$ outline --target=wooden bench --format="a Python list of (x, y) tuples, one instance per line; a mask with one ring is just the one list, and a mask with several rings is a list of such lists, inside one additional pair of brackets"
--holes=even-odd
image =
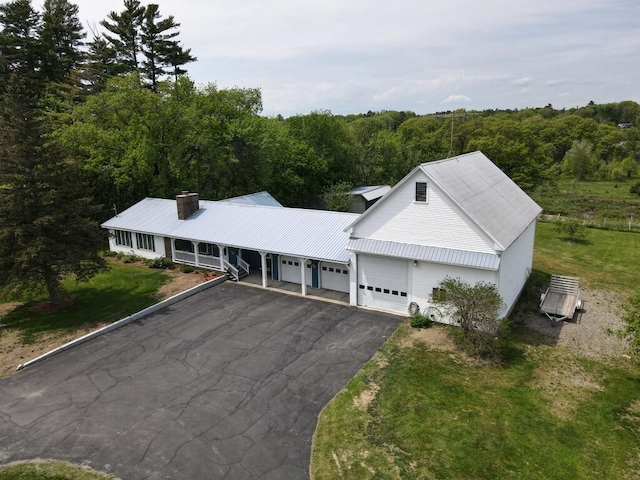
[(549, 319), (555, 322), (562, 320), (572, 319), (575, 313), (576, 309), (581, 309), (582, 303), (579, 297), (579, 278), (556, 275), (552, 275), (549, 287), (545, 293), (541, 295), (540, 309)]

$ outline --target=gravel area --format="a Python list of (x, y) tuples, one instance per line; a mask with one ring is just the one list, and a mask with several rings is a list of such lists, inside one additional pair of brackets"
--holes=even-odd
[(598, 360), (604, 360), (627, 359), (629, 346), (627, 341), (607, 332), (620, 329), (623, 325), (620, 319), (620, 308), (625, 300), (624, 296), (618, 294), (600, 290), (581, 290), (581, 298), (583, 302), (583, 308), (581, 312), (577, 312), (572, 321), (561, 321), (553, 324), (543, 313), (526, 315), (520, 318), (527, 326), (546, 335), (556, 344), (567, 348), (582, 356)]

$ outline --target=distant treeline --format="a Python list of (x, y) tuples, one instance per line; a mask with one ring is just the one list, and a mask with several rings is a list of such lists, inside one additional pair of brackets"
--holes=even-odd
[(569, 110), (556, 110), (550, 107), (513, 111), (453, 112), (419, 116), (411, 112), (387, 111), (338, 117), (325, 110), (286, 118), (261, 116), (261, 97), (259, 89), (218, 89), (213, 85), (199, 89), (185, 76), (176, 83), (164, 83), (154, 93), (135, 74), (113, 80), (106, 89), (73, 109), (70, 122), (57, 132), (70, 158), (79, 163), (97, 188), (97, 196), (103, 204), (125, 207), (146, 196), (170, 197), (182, 190), (198, 191), (204, 199), (218, 199), (266, 189), (286, 205), (307, 207), (316, 205), (323, 192), (359, 185), (394, 184), (418, 164), (480, 149), (524, 189), (530, 191), (563, 175), (581, 179), (624, 179), (637, 177), (640, 154), (640, 128), (618, 128), (619, 123), (640, 123), (640, 105), (634, 102), (587, 106)]

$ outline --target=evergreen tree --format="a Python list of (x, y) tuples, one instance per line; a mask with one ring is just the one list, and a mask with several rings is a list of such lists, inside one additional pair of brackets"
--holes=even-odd
[(146, 8), (140, 4), (139, 0), (124, 0), (124, 4), (125, 10), (119, 13), (113, 11), (107, 15), (107, 19), (99, 23), (113, 35), (105, 34), (105, 39), (109, 41), (115, 50), (121, 69), (120, 73), (131, 72), (139, 68), (138, 57), (140, 53), (140, 29), (144, 20)]
[(122, 65), (118, 63), (116, 50), (112, 46), (110, 42), (102, 35), (94, 32), (92, 41), (88, 42), (88, 49), (85, 60), (81, 66), (82, 72), (82, 84), (84, 92), (86, 96), (98, 93), (103, 90), (106, 86), (108, 79), (118, 74), (122, 69)]
[(167, 58), (169, 65), (171, 68), (170, 72), (174, 77), (174, 81), (178, 83), (178, 77), (187, 73), (187, 70), (181, 68), (188, 63), (194, 62), (198, 59), (191, 55), (191, 49), (183, 49), (179, 42), (175, 41), (170, 43), (167, 54)]
[(64, 296), (61, 280), (71, 274), (79, 280), (85, 280), (104, 267), (104, 261), (96, 252), (104, 244), (99, 227), (91, 218), (96, 212), (75, 167), (67, 162), (57, 145), (48, 139), (47, 126), (41, 114), (34, 106), (26, 93), (30, 87), (26, 81), (15, 73), (10, 76), (1, 102), (0, 128), (3, 133), (0, 137), (0, 253), (0, 286), (4, 291), (35, 290), (44, 285), (53, 304), (59, 304)]
[(142, 25), (142, 35), (141, 37), (142, 49), (145, 58), (142, 69), (148, 80), (152, 90), (156, 90), (158, 81), (160, 76), (167, 74), (165, 67), (170, 65), (169, 57), (175, 44), (173, 40), (179, 33), (176, 29), (180, 26), (175, 21), (173, 15), (161, 20), (158, 4), (149, 4), (146, 9), (144, 21)]
[(40, 84), (38, 72), (42, 53), (37, 33), (40, 25), (40, 15), (32, 8), (30, 0), (15, 0), (15, 1), (0, 5), (0, 24), (2, 28), (0, 35), (0, 59), (2, 63), (0, 71), (2, 75), (0, 79), (0, 89), (4, 90), (9, 77), (15, 72), (29, 87), (26, 93), (33, 97), (39, 90)]
[(83, 58), (81, 48), (86, 34), (78, 17), (78, 7), (67, 0), (45, 0), (41, 26), (39, 30), (39, 36), (43, 49), (42, 74), (46, 80), (53, 82), (61, 82), (68, 81), (72, 72), (78, 68)]

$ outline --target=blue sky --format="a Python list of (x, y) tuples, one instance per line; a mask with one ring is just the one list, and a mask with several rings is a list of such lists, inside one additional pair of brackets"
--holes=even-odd
[[(189, 66), (189, 75), (200, 84), (214, 83), (220, 88), (236, 86), (261, 88), (265, 115), (289, 115), (327, 109), (336, 114), (363, 113), (372, 110), (411, 110), (421, 114), (460, 108), (473, 109), (542, 107), (550, 103), (557, 108), (629, 100), (640, 101), (640, 2), (636, 0), (337, 0), (157, 0), (162, 15), (173, 15), (181, 25), (181, 40), (199, 60)], [(122, 11), (124, 3), (99, 0), (76, 0), (84, 26), (97, 25), (110, 10)]]

